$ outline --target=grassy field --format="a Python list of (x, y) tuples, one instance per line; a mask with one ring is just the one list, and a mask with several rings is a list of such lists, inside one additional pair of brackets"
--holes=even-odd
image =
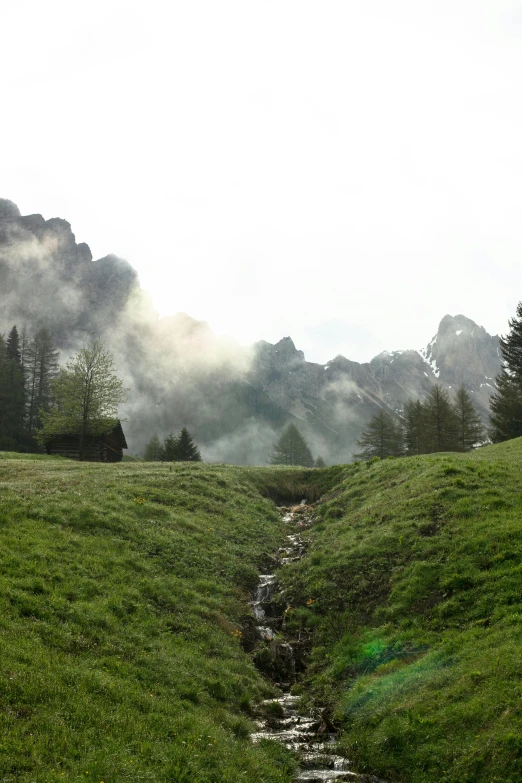
[(205, 465), (128, 463), (117, 465), (78, 464), (64, 459), (2, 454), (0, 462), (0, 781), (97, 781), (168, 781), (183, 783), (281, 782), (290, 780), (294, 762), (285, 751), (274, 745), (253, 746), (248, 739), (252, 705), (272, 692), (241, 647), (241, 630), (258, 571), (282, 541), (283, 531), (273, 503), (261, 496), (285, 483), (283, 472)]
[(314, 511), (315, 523), (309, 532), (312, 544), (304, 561), (284, 568), (282, 574), (292, 606), (290, 628), (309, 640), (311, 652), (305, 692), (328, 705), (345, 732), (341, 743), (357, 769), (375, 773), (388, 780), (416, 783), (521, 783), (522, 772), (522, 439), (465, 454), (446, 454), (354, 464), (320, 471), (322, 484), (331, 486)]
[(290, 632), (308, 641), (309, 667), (297, 690), (329, 709), (343, 731), (342, 746), (356, 768), (401, 783), (521, 783), (522, 769), (522, 441), (513, 441), (465, 455), (447, 454), (308, 470), (130, 462), (114, 465), (80, 464), (56, 458), (0, 454), (0, 782), (146, 781), (180, 783), (289, 783), (296, 762), (276, 744), (251, 745), (252, 706), (273, 692), (243, 648), (251, 620), (247, 604), (258, 578), (286, 534), (273, 502), (316, 501), (307, 557), (280, 570), (292, 608), (286, 615)]

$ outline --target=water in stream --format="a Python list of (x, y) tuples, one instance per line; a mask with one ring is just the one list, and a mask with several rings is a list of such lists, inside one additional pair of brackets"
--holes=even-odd
[[(319, 710), (316, 716), (299, 711), (299, 697), (290, 694), (290, 689), (296, 674), (296, 661), (292, 645), (284, 639), (284, 622), (274, 600), (278, 588), (276, 575), (272, 574), (261, 574), (252, 609), (257, 622), (257, 635), (267, 642), (281, 682), (277, 683), (281, 690), (281, 696), (264, 702), (261, 707), (264, 718), (258, 721), (258, 730), (250, 736), (254, 742), (264, 739), (270, 739), (281, 743), (299, 757), (299, 770), (295, 780), (301, 783), (332, 783), (345, 780), (374, 782), (379, 783), (377, 779), (355, 773), (349, 767), (349, 761), (336, 752), (336, 736), (331, 723)], [(298, 531), (287, 535), (288, 544), (279, 550), (278, 565), (301, 559), (306, 549), (306, 543), (302, 535), (310, 523), (304, 500), (300, 507), (294, 510), (283, 509), (283, 521)]]

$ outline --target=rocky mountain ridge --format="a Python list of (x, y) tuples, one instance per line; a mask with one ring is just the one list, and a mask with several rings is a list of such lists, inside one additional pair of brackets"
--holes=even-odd
[(329, 463), (348, 461), (367, 422), (380, 408), (400, 412), (408, 398), (425, 398), (436, 382), (451, 390), (463, 383), (472, 394), (482, 416), (487, 419), (488, 403), (500, 365), (497, 339), (464, 315), (446, 315), (426, 349), (385, 352), (362, 364), (339, 355), (325, 365), (309, 362), (288, 336), (273, 344), (262, 341), (247, 350), (215, 336), (207, 325), (183, 314), (160, 320), (140, 287), (136, 271), (124, 260), (112, 255), (95, 261), (86, 243), (77, 243), (69, 222), (58, 218), (46, 220), (40, 215), (22, 216), (14, 203), (0, 199), (0, 289), (2, 293), (0, 331), (5, 331), (14, 323), (32, 330), (46, 324), (53, 332), (58, 346), (66, 356), (87, 337), (101, 334), (115, 355), (119, 370), (131, 392), (126, 409), (125, 429), (132, 453), (140, 453), (154, 431), (161, 436), (187, 425), (209, 460), (264, 464), (282, 428), (290, 421), (296, 422), (315, 454), (321, 454)]
[(329, 453), (340, 460), (345, 459), (369, 419), (381, 408), (401, 413), (407, 399), (425, 399), (435, 384), (440, 384), (451, 393), (462, 384), (472, 394), (476, 407), (486, 422), (489, 409), (489, 398), (494, 389), (494, 380), (500, 369), (499, 338), (488, 333), (465, 315), (446, 315), (441, 321), (436, 334), (425, 349), (383, 352), (367, 363), (356, 363), (340, 355), (324, 366), (307, 362), (288, 336), (274, 345), (259, 343), (250, 375), (272, 400), (301, 422), (304, 428), (322, 434), (329, 444)]

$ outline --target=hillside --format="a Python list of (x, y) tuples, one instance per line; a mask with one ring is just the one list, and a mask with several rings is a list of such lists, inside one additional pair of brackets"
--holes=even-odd
[(140, 287), (136, 271), (124, 260), (112, 254), (94, 261), (87, 243), (77, 241), (69, 223), (61, 218), (44, 219), (41, 215), (22, 216), (14, 204), (0, 198), (0, 287), (4, 295), (0, 324), (0, 331), (6, 332), (14, 323), (31, 331), (46, 325), (51, 331), (64, 360), (90, 336), (101, 334), (114, 354), (118, 370), (130, 392), (128, 404), (122, 412), (128, 420), (125, 430), (131, 453), (141, 453), (154, 431), (162, 438), (186, 425), (201, 447), (205, 460), (241, 464), (265, 464), (276, 440), (288, 422), (297, 423), (316, 457), (320, 453), (328, 463), (349, 462), (363, 428), (379, 409), (401, 410), (407, 398), (424, 398), (436, 382), (451, 390), (462, 383), (472, 394), (482, 416), (487, 419), (489, 398), (500, 367), (497, 339), (464, 315), (444, 316), (430, 344), (423, 349), (385, 352), (363, 364), (338, 355), (325, 365), (309, 362), (288, 336), (273, 344), (263, 341), (247, 348), (215, 335), (207, 325), (184, 314), (159, 319), (146, 293)]
[(241, 648), (241, 629), (260, 566), (282, 541), (281, 521), (271, 502), (261, 497), (248, 470), (194, 465), (154, 466), (141, 463), (113, 465), (80, 464), (56, 458), (13, 459), (1, 457), (2, 503), (0, 507), (0, 653), (2, 709), (0, 715), (0, 779), (21, 781), (171, 781), (178, 783), (234, 783), (238, 780), (280, 783), (289, 779), (293, 761), (280, 747), (253, 746), (248, 739), (253, 704), (273, 693)]
[(519, 783), (522, 766), (522, 667), (520, 655), (522, 636), (522, 495), (520, 488), (522, 445), (521, 439), (466, 454), (445, 454), (341, 466), (320, 472), (331, 487), (315, 507), (308, 555), (298, 563), (285, 566), (281, 575), (289, 605), (288, 622), (294, 636), (306, 639), (311, 656), (302, 692), (329, 706), (343, 732), (342, 748), (357, 769), (370, 771), (390, 781), (418, 783)]
[(256, 704), (276, 691), (253, 667), (251, 598), (257, 582), (284, 540), (285, 531), (272, 500), (284, 503), (307, 495), (313, 518), (306, 557), (279, 569), (287, 639), (308, 664), (293, 690), (326, 710), (342, 730), (341, 749), (357, 770), (402, 783), (517, 783), (520, 779), (522, 670), (519, 653), (522, 636), (522, 496), (519, 479), (522, 468), (522, 441), (518, 440), (464, 454), (443, 454), (310, 470), (154, 463), (81, 464), (55, 458), (0, 455), (3, 500), (0, 509), (0, 650), (2, 691), (0, 777), (22, 781), (127, 780), (224, 783), (245, 779), (257, 783), (290, 783), (295, 762), (277, 743), (250, 743)]

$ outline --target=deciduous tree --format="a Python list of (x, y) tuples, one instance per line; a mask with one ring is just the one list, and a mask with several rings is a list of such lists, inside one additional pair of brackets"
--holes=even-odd
[(114, 364), (112, 356), (100, 340), (95, 340), (90, 345), (84, 346), (59, 374), (52, 385), (53, 407), (50, 411), (42, 411), (42, 426), (38, 433), (38, 442), (43, 443), (54, 434), (74, 434), (79, 436), (79, 444), (80, 460), (83, 456), (87, 438), (108, 432), (115, 426), (118, 415), (118, 406), (125, 401), (127, 395), (122, 382), (114, 372)]

